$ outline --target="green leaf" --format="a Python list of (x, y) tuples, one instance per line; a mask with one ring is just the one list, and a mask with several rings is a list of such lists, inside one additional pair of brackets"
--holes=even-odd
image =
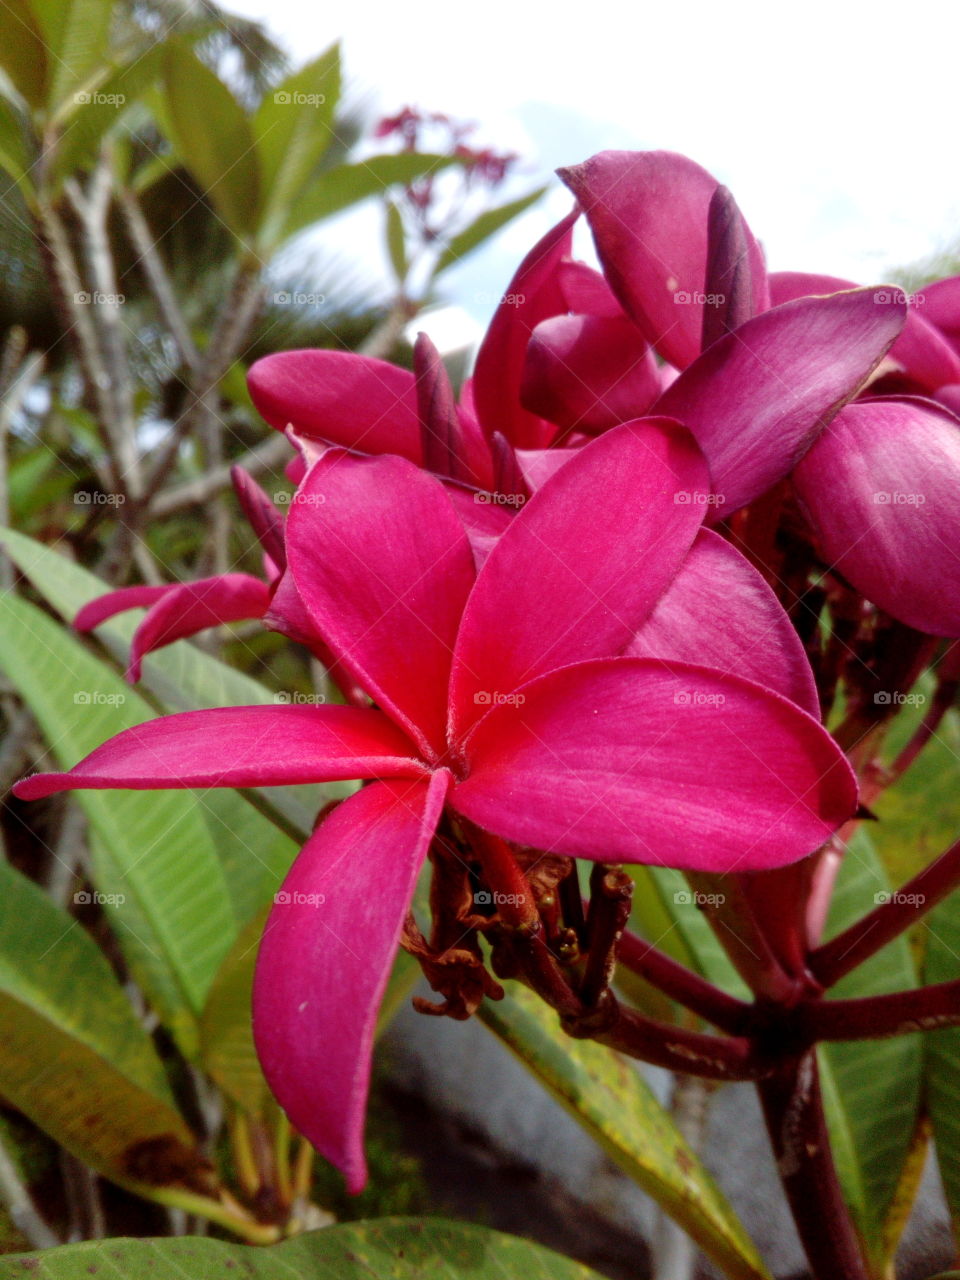
[(187, 45), (178, 40), (170, 40), (165, 47), (165, 74), (167, 117), (172, 135), (170, 139), (185, 164), (230, 229), (239, 236), (253, 233), (258, 225), (261, 207), (261, 179), (254, 136), (250, 121), (240, 104), (222, 81), (202, 63)]
[[(954, 1228), (960, 1225), (960, 1028), (946, 1028), (925, 1034), (925, 1087), (939, 1167)], [(960, 975), (960, 893), (954, 892), (934, 909), (926, 919), (924, 934), (926, 941), (923, 981), (929, 983), (956, 980)]]
[(402, 284), (406, 277), (409, 267), (406, 251), (406, 236), (403, 220), (398, 205), (393, 201), (389, 199), (386, 203), (386, 239), (389, 256), (398, 284)]
[(34, 148), (28, 141), (26, 122), (15, 105), (0, 93), (0, 166), (18, 186), (28, 203), (33, 198), (34, 188), (30, 175), (34, 161)]
[(161, 1064), (149, 1037), (136, 1019), (105, 957), (79, 923), (55, 906), (39, 888), (6, 864), (0, 863), (0, 1017), (4, 1030), (0, 1048), (0, 1094), (73, 1154), (115, 1180), (127, 1184), (144, 1182), (145, 1160), (152, 1147), (195, 1166), (201, 1163), (191, 1134), (176, 1109)]
[(270, 245), (281, 232), (287, 214), (314, 173), (321, 158), (330, 145), (335, 111), (340, 95), (341, 71), (338, 45), (334, 45), (317, 58), (266, 93), (252, 121), (264, 192), (264, 206), (260, 229), (262, 242)]
[(455, 265), (503, 227), (530, 207), (543, 196), (547, 188), (541, 187), (523, 197), (482, 213), (465, 229), (451, 239), (439, 258), (434, 271), (435, 276)]
[(156, 43), (145, 53), (121, 67), (104, 67), (101, 74), (70, 100), (68, 108), (60, 113), (59, 122), (61, 133), (53, 152), (52, 175), (55, 181), (60, 182), (74, 174), (77, 169), (94, 160), (102, 140), (117, 124), (127, 110), (140, 100), (161, 73), (164, 57), (164, 46)]
[[(150, 921), (188, 1007), (199, 1012), (214, 975), (236, 932), (223, 872), (200, 813), (203, 797), (171, 791), (141, 792), (136, 791), (76, 791), (76, 798), (122, 869), (142, 911)], [(0, 665), (31, 708), (61, 766), (68, 767), (116, 732), (153, 717), (150, 708), (122, 680), (39, 609), (9, 594), (0, 598)]]
[(498, 1280), (522, 1276), (526, 1280), (603, 1280), (594, 1270), (532, 1242), (478, 1226), (432, 1218), (382, 1218), (339, 1225), (301, 1235), (277, 1245), (256, 1249), (203, 1238), (120, 1239), (83, 1242), (37, 1253), (0, 1256), (0, 1280), (23, 1280), (24, 1276), (40, 1274), (47, 1280), (88, 1280), (92, 1270), (118, 1276), (148, 1276), (153, 1280), (233, 1280), (240, 1274), (252, 1280), (399, 1280)]
[[(875, 1041), (822, 1044), (819, 1053), (826, 1111), (844, 1196), (876, 1272), (882, 1274), (892, 1246), (886, 1224), (895, 1199), (914, 1136), (919, 1111), (922, 1057), (921, 1037), (914, 1035)], [(878, 894), (890, 892), (890, 882), (868, 834), (861, 829), (851, 842), (840, 872), (828, 920), (827, 936), (833, 936), (874, 908)], [(916, 986), (916, 974), (907, 941), (901, 936), (843, 979), (830, 992), (836, 998), (857, 998), (903, 990)]]
[(547, 1090), (646, 1193), (665, 1209), (732, 1280), (755, 1280), (769, 1275), (736, 1216), (710, 1176), (637, 1071), (623, 1057), (591, 1041), (571, 1039), (562, 1032), (555, 1013), (521, 985), (514, 983), (504, 1001), (485, 1001), (478, 1012), (483, 1022), (512, 1050)]
[(0, 67), (6, 72), (17, 91), (32, 109), (41, 108), (45, 101), (50, 59), (46, 41), (33, 9), (28, 0), (6, 0), (0, 7)]
[(290, 208), (279, 239), (285, 240), (317, 222), (329, 217), (356, 203), (375, 195), (382, 196), (391, 186), (408, 184), (429, 173), (438, 172), (454, 163), (454, 157), (432, 154), (400, 153), (379, 155), (355, 163), (338, 165), (321, 173), (308, 184), (298, 201)]
[(256, 956), (267, 913), (265, 908), (241, 932), (214, 979), (201, 1019), (201, 1060), (205, 1069), (224, 1094), (249, 1115), (262, 1117), (271, 1101), (271, 1094), (261, 1069), (253, 1041), (251, 999)]
[(109, 35), (114, 6), (112, 0), (32, 0), (32, 5), (50, 53), (47, 105), (51, 113), (68, 97), (87, 88), (85, 82), (101, 63), (109, 44)]

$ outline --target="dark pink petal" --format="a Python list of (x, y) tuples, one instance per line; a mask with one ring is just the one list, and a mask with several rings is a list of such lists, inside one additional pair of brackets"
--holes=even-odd
[(900, 332), (907, 306), (879, 290), (862, 289), (825, 297), (802, 298), (759, 315), (715, 343), (668, 388), (656, 405), (657, 412), (677, 418), (693, 433), (708, 460), (714, 493), (724, 500), (711, 514), (715, 519), (730, 515), (789, 473), (841, 406), (859, 390)]
[(541, 449), (516, 450), (517, 461), (528, 488), (534, 492), (540, 488), (564, 465), (580, 452), (579, 448), (565, 447), (554, 447)]
[(580, 261), (564, 260), (558, 268), (558, 281), (569, 312), (608, 318), (622, 318), (624, 313), (602, 274)]
[(501, 536), (509, 525), (514, 514), (522, 507), (524, 499), (496, 490), (470, 490), (451, 485), (447, 487), (447, 493), (464, 526), (473, 552), (476, 570), (480, 569)]
[(247, 373), (250, 393), (258, 412), (274, 428), (283, 432), (291, 425), (296, 433), (369, 454), (394, 453), (420, 464), (422, 457), (414, 377), (411, 373), (381, 360), (341, 351), (307, 349), (283, 352), (258, 360)]
[[(709, 204), (719, 183), (705, 170), (684, 156), (662, 151), (641, 152), (607, 151), (594, 156), (582, 164), (558, 172), (576, 196), (588, 218), (605, 276), (626, 313), (638, 324), (650, 342), (670, 364), (685, 369), (701, 352), (707, 257)], [(763, 256), (753, 237), (747, 231), (754, 294), (753, 311), (762, 311), (767, 305)]]
[(86, 632), (94, 629), (115, 615), (133, 608), (151, 606), (164, 597), (171, 589), (169, 584), (157, 586), (132, 586), (108, 592), (89, 602), (81, 608), (74, 619), (73, 626), (78, 632)]
[(286, 561), (283, 534), (283, 518), (275, 505), (261, 487), (245, 469), (235, 465), (231, 470), (231, 477), (235, 493), (245, 517), (256, 535), (265, 554), (270, 560), (275, 572), (283, 571)]
[(727, 332), (733, 331), (767, 306), (762, 281), (755, 281), (754, 272), (758, 269), (765, 275), (763, 264), (755, 260), (750, 232), (735, 199), (727, 188), (721, 185), (716, 187), (711, 198), (708, 215), (707, 253), (704, 284), (703, 320), (701, 345), (704, 350)]
[(127, 677), (132, 683), (140, 680), (142, 660), (148, 653), (203, 630), (220, 624), (263, 617), (270, 603), (271, 592), (265, 583), (247, 574), (236, 573), (217, 576), (172, 586), (149, 610), (135, 632), (131, 647)]
[(946, 335), (956, 349), (960, 349), (960, 275), (937, 281), (923, 287), (921, 309), (926, 322), (934, 325)]
[(259, 947), (253, 993), (253, 1023), (256, 1048), (268, 1083), (296, 1129), (345, 1175), (348, 1192), (359, 1193), (367, 1181), (363, 1136), (376, 1019), (419, 872), (441, 813), (450, 776), (444, 769), (427, 781), (374, 782), (343, 802), (320, 825), (299, 854), (275, 900)]
[(473, 415), (465, 409), (458, 410), (445, 366), (439, 353), (427, 334), (421, 332), (414, 347), (414, 363), (422, 445), (422, 466), (438, 476), (469, 484), (489, 485), (492, 480), (492, 462), (489, 448)]
[(816, 850), (854, 811), (857, 795), (855, 777), (837, 745), (814, 719), (785, 699), (753, 683), (696, 666), (628, 658), (614, 658), (577, 664), (548, 674), (515, 692), (515, 705), (498, 705), (477, 725), (464, 746), (471, 773), (452, 794), (451, 803), (474, 822), (506, 838), (538, 849), (611, 862), (638, 862), (724, 873), (782, 866)]
[(246, 707), (204, 709), (164, 716), (123, 731), (95, 749), (68, 772), (35, 774), (18, 782), (15, 793), (28, 801), (71, 789), (146, 789), (271, 786), (384, 776), (416, 777), (426, 771), (410, 741), (379, 711), (339, 706), (261, 705)]
[(525, 407), (565, 429), (595, 433), (644, 415), (661, 392), (654, 354), (636, 327), (624, 317), (610, 318), (578, 315), (552, 317), (537, 326), (529, 342), (520, 397)]
[[(960, 381), (960, 359), (947, 339), (930, 320), (924, 293), (922, 303), (911, 300), (903, 330), (890, 350), (888, 358), (896, 363), (910, 379), (926, 390), (933, 391), (945, 384)], [(775, 304), (814, 294), (828, 294), (857, 287), (847, 281), (835, 277), (793, 272), (770, 275), (771, 298)], [(904, 295), (895, 286), (877, 291), (899, 297)]]
[(796, 489), (818, 538), (824, 558), (869, 599), (903, 623), (933, 635), (960, 636), (960, 423), (953, 415), (929, 402), (881, 398), (848, 405), (835, 419), (795, 472)]
[(561, 261), (569, 255), (572, 242), (572, 227), (580, 212), (575, 209), (537, 243), (524, 259), (504, 294), (477, 355), (472, 385), (478, 420), (487, 434), (499, 431), (517, 447), (538, 447), (548, 444), (555, 432), (552, 426), (523, 408), (520, 401), (520, 389), (527, 342), (536, 325), (550, 316), (564, 313), (568, 309), (556, 275)]
[(363, 459), (331, 450), (315, 463), (298, 491), (287, 522), (287, 552), (296, 587), (316, 628), (346, 670), (380, 707), (405, 727), (424, 752), (442, 753), (445, 747), (447, 685), (455, 636), (475, 572), (470, 543), (443, 484), (403, 459), (388, 456)]
[(813, 674), (800, 639), (772, 589), (763, 578), (732, 545), (708, 529), (702, 529), (671, 584), (625, 650), (625, 655), (701, 664), (725, 673), (745, 677), (794, 701), (817, 719), (821, 715)]
[(452, 712), (458, 736), (495, 700), (554, 666), (621, 651), (666, 589), (687, 553), (701, 523), (704, 507), (676, 497), (709, 485), (703, 460), (688, 434), (674, 422), (650, 419), (616, 427), (576, 453), (530, 500), (502, 536), (480, 572), (459, 632), (451, 686)]

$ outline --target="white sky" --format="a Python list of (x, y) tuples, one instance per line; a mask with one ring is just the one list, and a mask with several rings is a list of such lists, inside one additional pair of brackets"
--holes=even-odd
[[(226, 0), (231, 9), (262, 20), (299, 65), (341, 36), (348, 77), (376, 92), (385, 114), (409, 102), (480, 121), (479, 139), (530, 157), (531, 184), (557, 167), (609, 147), (673, 149), (687, 153), (729, 185), (764, 246), (772, 269), (814, 270), (867, 282), (960, 238), (960, 5), (954, 0), (783, 3), (728, 0), (622, 4), (601, 0), (545, 5), (519, 0), (356, 0), (347, 8), (298, 0)], [(450, 276), (451, 295), (500, 286), (537, 235), (570, 206), (565, 189), (554, 179), (556, 191), (502, 235), (493, 249)], [(380, 250), (356, 232), (353, 252), (370, 259)]]

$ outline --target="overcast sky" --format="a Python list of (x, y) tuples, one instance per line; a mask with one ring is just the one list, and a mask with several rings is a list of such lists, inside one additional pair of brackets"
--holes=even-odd
[[(531, 181), (607, 147), (674, 149), (690, 155), (729, 185), (765, 248), (771, 268), (815, 270), (867, 283), (960, 238), (959, 66), (960, 4), (932, 0), (805, 3), (616, 3), (600, 0), (570, 5), (498, 0), (463, 5), (455, 0), (356, 0), (349, 8), (294, 0), (225, 0), (235, 11), (261, 19), (300, 64), (341, 36), (348, 76), (373, 93), (384, 113), (409, 103), (478, 120), (482, 141), (521, 151), (531, 164)], [(543, 204), (500, 236), (495, 249), (450, 278), (452, 291), (470, 294), (485, 280), (495, 288), (540, 232), (570, 206), (557, 180)], [(355, 231), (357, 252), (372, 257), (362, 229)]]

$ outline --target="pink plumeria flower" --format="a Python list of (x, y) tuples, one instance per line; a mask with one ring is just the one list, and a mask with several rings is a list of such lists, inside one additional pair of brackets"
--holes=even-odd
[(815, 851), (855, 810), (857, 785), (843, 755), (812, 714), (790, 698), (746, 678), (689, 662), (702, 608), (717, 604), (723, 619), (717, 653), (738, 627), (752, 637), (755, 669), (788, 667), (770, 678), (809, 705), (813, 691), (796, 640), (777, 630), (776, 602), (751, 569), (741, 578), (728, 547), (701, 526), (704, 506), (676, 495), (710, 491), (706, 467), (691, 436), (674, 422), (656, 419), (622, 425), (579, 451), (512, 520), (478, 572), (466, 530), (443, 484), (404, 458), (358, 458), (328, 450), (311, 468), (290, 511), (285, 538), (289, 574), (314, 627), (376, 707), (260, 706), (205, 710), (158, 718), (117, 735), (65, 774), (39, 774), (16, 785), (20, 798), (37, 798), (70, 788), (260, 786), (354, 778), (370, 780), (322, 821), (297, 857), (270, 914), (259, 955), (254, 992), (255, 1037), (266, 1076), (292, 1123), (344, 1172), (352, 1192), (364, 1186), (363, 1125), (376, 1017), (417, 878), (444, 810), (515, 844), (593, 860), (666, 865), (715, 872), (779, 867)]

